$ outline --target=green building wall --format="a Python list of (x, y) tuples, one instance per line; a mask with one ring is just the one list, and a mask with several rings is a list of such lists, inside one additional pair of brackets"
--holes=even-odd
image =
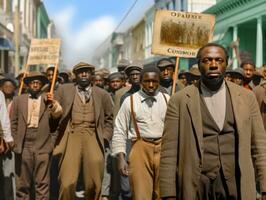
[(50, 20), (48, 16), (47, 12), (43, 3), (41, 3), (37, 10), (37, 38), (47, 38), (48, 34), (47, 32), (47, 28), (50, 22)]

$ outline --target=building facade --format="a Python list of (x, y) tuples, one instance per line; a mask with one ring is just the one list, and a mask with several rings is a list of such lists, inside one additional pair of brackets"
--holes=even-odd
[(24, 68), (26, 62), (31, 40), (33, 38), (46, 38), (50, 35), (54, 35), (55, 29), (51, 23), (48, 16), (43, 3), (41, 0), (0, 0), (0, 70), (4, 73), (10, 73), (16, 75), (18, 74), (20, 70)]
[(245, 59), (253, 59), (257, 67), (260, 67), (266, 63), (266, 42), (265, 38), (266, 32), (266, 0), (220, 0), (216, 5), (206, 10), (205, 13), (216, 14), (216, 19), (215, 34), (213, 40), (223, 45), (228, 48), (231, 54), (232, 59), (230, 63), (234, 69), (235, 68), (238, 67), (241, 61)]

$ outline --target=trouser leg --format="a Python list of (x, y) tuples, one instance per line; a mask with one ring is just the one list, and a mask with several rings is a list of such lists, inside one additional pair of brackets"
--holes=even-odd
[(11, 151), (4, 155), (3, 163), (3, 167), (4, 183), (3, 182), (5, 200), (11, 200), (15, 199), (15, 166), (14, 153)]
[(153, 199), (153, 190), (154, 186), (153, 184), (154, 180), (154, 176), (153, 161), (154, 160), (153, 153), (153, 144), (150, 144), (145, 142), (141, 140), (139, 140), (135, 142), (135, 143), (132, 147), (131, 151), (129, 155), (129, 176), (132, 194), (132, 198), (135, 200), (140, 200)]
[(96, 134), (88, 133), (84, 132), (86, 133), (81, 133), (83, 138), (82, 143), (82, 152), (83, 160), (82, 158), (83, 164), (83, 173), (84, 177), (83, 177), (85, 189), (85, 195), (86, 199), (95, 200), (96, 200), (100, 199), (101, 195), (101, 191), (103, 175), (104, 171), (104, 157), (103, 152), (102, 152), (96, 137)]
[(16, 181), (16, 199), (19, 200), (29, 200), (31, 196), (33, 183), (34, 160), (33, 152), (29, 149), (28, 148), (24, 148), (22, 154), (16, 154), (15, 157), (15, 161)]
[(42, 200), (49, 199), (50, 193), (49, 189), (50, 183), (50, 154), (40, 154), (36, 153), (35, 156), (35, 168), (34, 172), (35, 178), (35, 199), (38, 200)]
[(110, 148), (106, 148), (105, 151), (105, 160), (104, 173), (102, 185), (102, 196), (107, 197), (111, 196), (110, 195), (110, 191), (111, 177), (111, 170), (112, 166), (110, 165), (112, 165), (111, 160), (112, 159), (111, 156), (111, 152)]
[(75, 193), (77, 182), (78, 177), (80, 169), (81, 161), (81, 150), (82, 138), (79, 133), (70, 132), (64, 134), (69, 134), (68, 140), (66, 146), (65, 154), (64, 155), (61, 159), (61, 164), (59, 170), (59, 199), (62, 200), (73, 200), (75, 197)]

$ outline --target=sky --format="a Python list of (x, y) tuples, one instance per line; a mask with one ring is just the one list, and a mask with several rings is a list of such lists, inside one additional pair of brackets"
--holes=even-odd
[[(107, 39), (116, 28), (135, 1), (136, 0), (43, 0), (46, 9), (51, 20), (53, 20), (55, 24), (57, 33), (62, 40), (62, 55), (64, 64), (71, 69), (73, 65), (81, 61), (91, 62), (91, 57), (96, 48)], [(131, 26), (136, 24), (144, 15), (144, 14), (153, 4), (155, 0), (138, 0), (136, 4), (126, 19), (117, 30), (117, 32), (122, 32), (126, 30)]]

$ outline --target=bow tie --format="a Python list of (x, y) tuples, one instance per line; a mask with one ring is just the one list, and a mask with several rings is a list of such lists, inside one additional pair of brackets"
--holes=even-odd
[(152, 107), (153, 103), (157, 101), (155, 97), (151, 96), (147, 97), (140, 102), (146, 102), (149, 107)]

